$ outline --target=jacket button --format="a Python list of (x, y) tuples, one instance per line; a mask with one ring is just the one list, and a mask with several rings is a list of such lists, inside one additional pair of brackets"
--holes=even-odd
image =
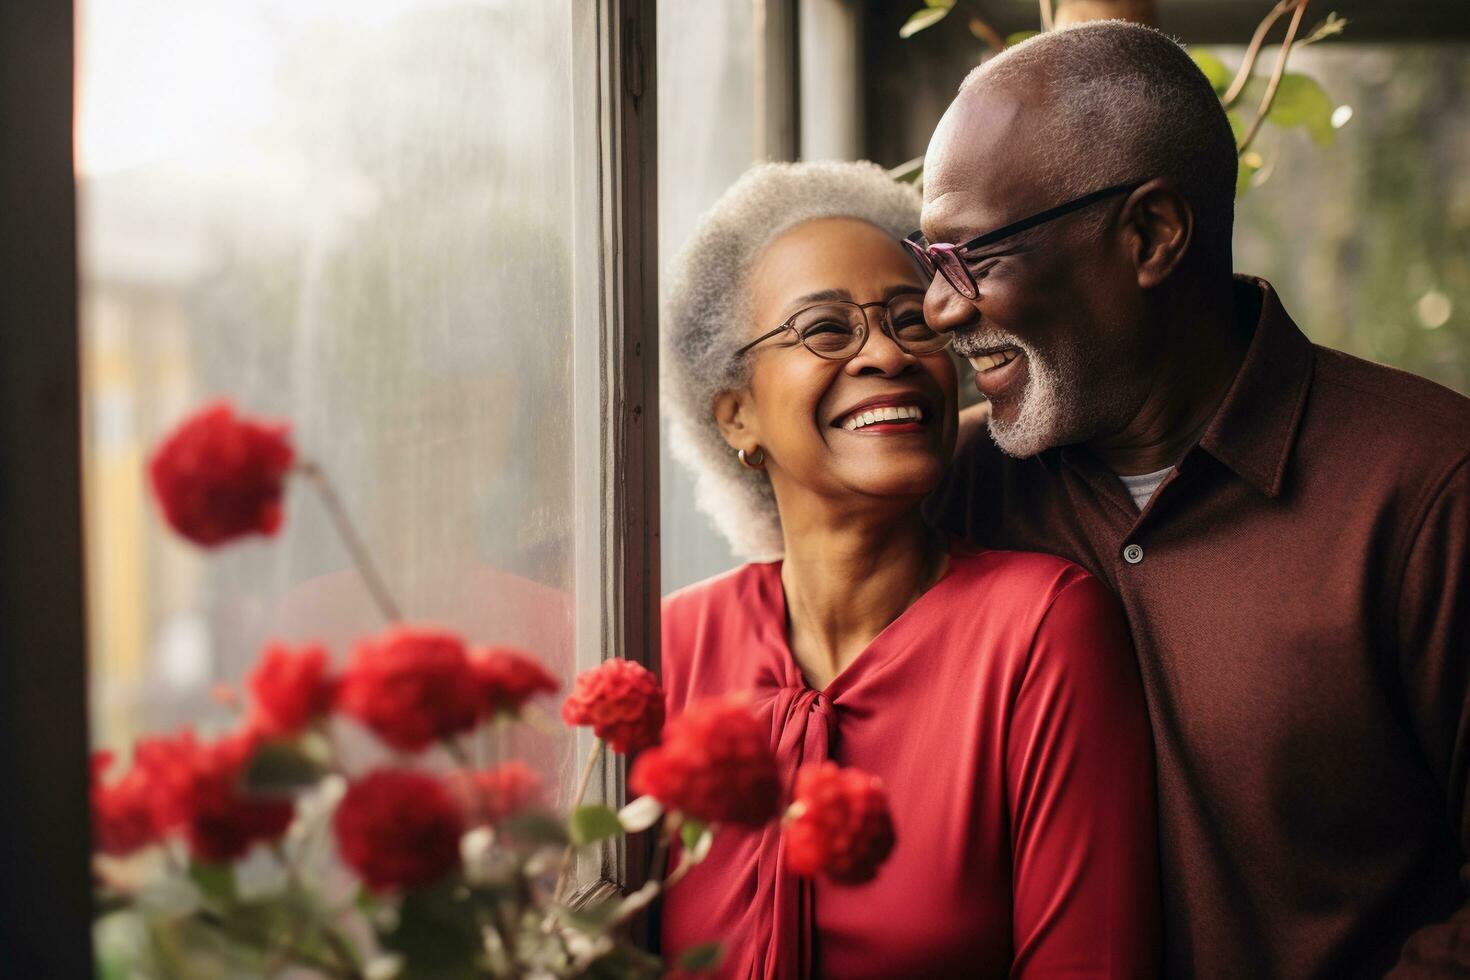
[(1135, 543), (1127, 545), (1123, 550), (1122, 555), (1124, 560), (1131, 565), (1136, 565), (1141, 563), (1144, 558), (1144, 552), (1141, 546)]

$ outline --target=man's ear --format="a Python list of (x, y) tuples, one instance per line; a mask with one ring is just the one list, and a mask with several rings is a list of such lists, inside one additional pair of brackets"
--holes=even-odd
[(723, 437), (733, 450), (745, 449), (748, 454), (753, 454), (759, 445), (758, 436), (755, 432), (748, 401), (748, 392), (728, 390), (716, 395), (712, 406), (717, 425)]
[(1192, 237), (1194, 222), (1192, 207), (1174, 184), (1160, 177), (1147, 182), (1132, 193), (1125, 204), (1122, 219), (1132, 233), (1131, 246), (1139, 287), (1147, 289), (1164, 283), (1182, 261), (1188, 250)]

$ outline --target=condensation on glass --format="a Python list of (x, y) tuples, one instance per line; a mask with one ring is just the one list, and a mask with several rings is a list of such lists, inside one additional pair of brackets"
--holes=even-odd
[[(297, 448), (330, 472), (410, 621), (454, 628), (475, 644), (506, 643), (531, 650), (569, 682), (579, 660), (596, 659), (600, 638), (577, 636), (577, 413), (598, 410), (573, 393), (573, 348), (598, 358), (598, 333), (580, 299), (598, 294), (598, 193), (574, 186), (576, 163), (597, 151), (597, 86), (573, 70), (596, 32), (579, 0), (534, 3), (389, 0), (87, 0), (80, 12), (78, 174), (81, 209), (85, 449), (94, 740), (120, 747), (139, 734), (189, 723), (207, 732), (231, 721), (214, 687), (238, 683), (266, 640), (326, 642), (340, 663), (356, 639), (384, 625), (308, 486), (292, 482), (281, 534), (206, 553), (167, 534), (144, 487), (147, 448), (188, 410), (227, 395), (244, 411), (291, 421)], [(565, 785), (572, 738), (528, 731), (514, 747)]]

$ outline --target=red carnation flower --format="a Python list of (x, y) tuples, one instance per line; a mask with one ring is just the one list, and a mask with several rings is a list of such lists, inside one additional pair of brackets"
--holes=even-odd
[(279, 839), (287, 830), (295, 813), (291, 802), (246, 796), (239, 782), (259, 739), (251, 732), (241, 732), (208, 744), (199, 744), (190, 731), (172, 737), (141, 741), (135, 751), (135, 766), (145, 772), (152, 792), (154, 818), (160, 830), (181, 829), (195, 859), (223, 863), (243, 857), (255, 843)]
[(222, 400), (202, 408), (176, 428), (157, 448), (149, 463), (150, 481), (168, 522), (179, 534), (200, 545), (212, 546), (252, 533), (273, 535), (282, 523), (283, 479), (294, 463), (294, 451), (288, 439), (287, 426), (236, 417), (232, 404)]
[(442, 631), (396, 627), (379, 637), (361, 641), (339, 683), (336, 706), (363, 723), (391, 747), (406, 751), (419, 751), (436, 740), (473, 728), (478, 716), (478, 694), (465, 643), (456, 635)]
[(475, 652), (471, 657), (471, 663), (477, 682), (484, 710), (488, 716), (502, 711), (516, 715), (529, 699), (539, 693), (556, 693), (561, 683), (536, 660), (523, 652), (507, 647), (490, 647)]
[(464, 809), (473, 821), (493, 824), (527, 808), (542, 803), (543, 782), (539, 774), (521, 761), (512, 760), (490, 770), (478, 771), (463, 771), (456, 773), (451, 785)]
[(410, 770), (376, 770), (350, 786), (334, 814), (334, 828), (342, 858), (376, 892), (430, 885), (456, 868), (460, 860), (460, 840), (466, 828), (459, 805), (444, 784), (430, 775)]
[(656, 743), (664, 721), (664, 694), (656, 678), (644, 667), (626, 659), (610, 659), (595, 668), (584, 671), (576, 678), (574, 690), (562, 706), (562, 717), (569, 725), (593, 727), (595, 734), (617, 752), (628, 753)]
[(780, 789), (776, 763), (769, 744), (769, 735), (742, 700), (730, 698), (697, 703), (670, 722), (661, 744), (638, 757), (631, 772), (630, 787), (637, 793), (655, 796), (667, 810), (678, 811), (691, 818), (711, 823), (737, 823), (760, 827), (778, 813)]
[(260, 734), (273, 737), (294, 737), (315, 717), (330, 710), (335, 683), (328, 676), (328, 655), (325, 647), (314, 645), (294, 651), (282, 644), (271, 644), (263, 651), (260, 660), (246, 681), (251, 697), (250, 726)]
[(859, 884), (872, 880), (894, 847), (895, 837), (886, 795), (880, 779), (860, 770), (840, 767), (831, 761), (802, 767), (798, 772), (791, 817), (783, 828), (787, 869), (800, 876), (813, 877), (821, 873), (840, 883)]
[(94, 847), (106, 854), (124, 856), (160, 840), (161, 832), (153, 813), (152, 790), (146, 772), (134, 765), (118, 781), (106, 786), (100, 781), (114, 760), (113, 753), (104, 750), (93, 753), (91, 795)]

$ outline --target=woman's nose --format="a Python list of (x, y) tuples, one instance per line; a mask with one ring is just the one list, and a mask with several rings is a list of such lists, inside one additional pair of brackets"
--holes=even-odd
[(887, 376), (895, 376), (904, 372), (917, 363), (917, 357), (904, 351), (887, 331), (879, 328), (876, 316), (869, 321), (872, 325), (866, 342), (860, 351), (847, 362), (846, 369), (850, 374), (877, 373)]
[(939, 333), (945, 333), (968, 326), (978, 320), (979, 314), (975, 305), (963, 297), (940, 275), (935, 274), (924, 296), (924, 317), (930, 328)]

